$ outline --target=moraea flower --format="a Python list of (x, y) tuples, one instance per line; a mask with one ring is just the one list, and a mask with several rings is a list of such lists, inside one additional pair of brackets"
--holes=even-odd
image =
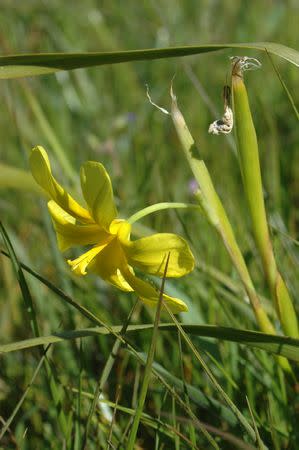
[[(39, 146), (32, 149), (30, 157), (31, 172), (35, 180), (51, 198), (48, 205), (56, 233), (59, 249), (64, 251), (72, 247), (91, 245), (90, 249), (74, 260), (68, 260), (68, 264), (77, 275), (84, 275), (88, 272), (93, 272), (109, 283), (124, 291), (135, 291), (141, 300), (148, 305), (156, 306), (160, 292), (149, 283), (137, 277), (134, 272), (134, 267), (149, 275), (163, 276), (167, 257), (170, 254), (166, 277), (180, 277), (190, 272), (194, 266), (194, 258), (185, 240), (177, 235), (168, 233), (160, 233), (133, 241), (130, 240), (131, 224), (127, 221), (117, 218), (117, 211), (114, 203), (112, 187), (110, 178), (103, 165), (97, 162), (89, 161), (82, 165), (80, 174), (82, 192), (88, 208), (82, 207), (53, 177), (48, 156), (45, 150)], [(187, 311), (187, 305), (179, 299), (163, 294), (163, 299), (173, 312)]]

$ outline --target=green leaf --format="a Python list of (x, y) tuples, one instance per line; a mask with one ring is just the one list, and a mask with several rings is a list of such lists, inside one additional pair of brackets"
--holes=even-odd
[[(299, 340), (287, 337), (267, 334), (259, 332), (238, 329), (234, 328), (208, 325), (191, 325), (182, 324), (182, 327), (186, 333), (196, 336), (220, 339), (245, 345), (283, 356), (294, 361), (299, 361)], [(48, 336), (42, 336), (37, 338), (29, 339), (8, 344), (0, 345), (0, 353), (5, 353), (43, 345), (52, 344), (66, 340), (81, 338), (90, 336), (111, 334), (107, 328), (101, 327), (93, 327), (89, 328), (58, 332)], [(152, 329), (153, 325), (149, 324), (142, 325), (132, 325), (128, 327), (127, 333), (133, 333), (140, 332)], [(160, 331), (172, 331), (176, 332), (176, 326), (173, 324), (159, 324)], [(114, 326), (110, 329), (115, 333), (120, 333), (122, 326)]]
[(286, 60), (299, 67), (299, 52), (293, 49), (283, 45), (269, 42), (236, 43), (173, 47), (156, 49), (146, 49), (127, 51), (112, 52), (78, 53), (59, 53), (37, 54), (24, 54), (4, 56), (0, 57), (0, 79), (10, 79), (47, 74), (56, 72), (60, 70), (69, 70), (88, 67), (133, 61), (161, 59), (173, 57), (179, 57), (204, 53), (225, 49), (253, 49), (270, 53), (278, 56)]

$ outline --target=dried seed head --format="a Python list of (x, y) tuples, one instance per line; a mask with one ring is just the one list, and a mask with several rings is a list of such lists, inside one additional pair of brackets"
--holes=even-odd
[(226, 106), (224, 114), (222, 118), (215, 121), (209, 126), (208, 132), (214, 134), (218, 135), (221, 134), (228, 134), (232, 131), (233, 125), (233, 113), (230, 107)]
[(233, 114), (232, 110), (230, 106), (230, 102), (231, 92), (230, 87), (226, 85), (223, 90), (224, 104), (224, 113), (221, 119), (219, 119), (213, 122), (209, 127), (208, 131), (209, 133), (218, 135), (221, 134), (228, 134), (232, 131), (233, 125)]
[(230, 59), (232, 63), (232, 75), (234, 76), (238, 76), (243, 77), (243, 72), (246, 71), (251, 70), (255, 70), (261, 68), (262, 64), (255, 58), (253, 58), (245, 56), (235, 56), (230, 58)]

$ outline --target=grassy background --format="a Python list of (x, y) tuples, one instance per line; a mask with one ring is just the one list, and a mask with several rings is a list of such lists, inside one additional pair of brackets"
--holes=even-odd
[[(268, 293), (252, 238), (233, 139), (208, 135), (208, 124), (223, 113), (221, 94), (229, 72), (229, 58), (236, 52), (222, 51), (213, 54), (160, 61), (150, 61), (62, 73), (18, 81), (1, 81), (0, 162), (28, 170), (28, 155), (32, 146), (40, 144), (48, 150), (58, 179), (77, 191), (79, 165), (87, 159), (100, 160), (110, 172), (121, 217), (127, 217), (142, 207), (161, 201), (192, 201), (189, 185), (191, 176), (170, 120), (147, 102), (145, 84), (149, 84), (153, 100), (168, 108), (170, 81), (175, 73), (175, 89), (183, 112), (228, 212), (258, 291), (268, 298)], [(135, 3), (131, 0), (126, 2), (90, 1), (64, 4), (53, 0), (49, 6), (39, 2), (5, 2), (0, 12), (0, 43), (3, 54), (52, 51), (106, 51), (205, 43), (260, 41), (280, 42), (296, 49), (299, 9), (295, 1), (282, 2), (262, 1), (245, 2), (173, 1)], [(293, 294), (298, 292), (298, 253), (292, 240), (298, 231), (298, 128), (296, 118), (267, 56), (248, 51), (248, 55), (258, 57), (263, 64), (262, 70), (248, 74), (248, 89), (259, 141), (266, 201), (278, 262)], [(82, 279), (73, 276), (58, 251), (45, 203), (22, 178), (14, 189), (0, 179), (1, 196), (0, 205), (1, 216), (20, 260), (36, 270), (108, 323), (113, 325), (122, 324), (132, 307), (135, 297), (120, 293), (93, 276)], [(190, 305), (190, 312), (181, 316), (181, 321), (199, 324), (215, 324), (254, 329), (255, 324), (225, 249), (205, 219), (194, 212), (171, 212), (167, 211), (145, 218), (141, 223), (154, 230), (176, 232), (188, 238), (194, 250), (198, 266), (187, 278), (167, 283), (168, 291), (183, 298)], [(206, 356), (207, 362), (222, 386), (246, 416), (250, 417), (244, 394), (248, 396), (263, 438), (270, 448), (296, 447), (297, 437), (291, 424), (295, 419), (296, 402), (288, 409), (288, 398), (294, 398), (293, 384), (289, 382), (285, 393), (281, 374), (272, 356), (230, 343), (193, 339), (196, 346), (212, 354), (214, 361)], [(72, 421), (79, 424), (69, 447), (79, 448), (90, 401), (85, 395), (79, 396), (81, 409), (78, 421), (77, 395), (70, 390), (81, 384), (84, 391), (91, 394), (113, 345), (113, 337), (82, 339), (82, 350), (79, 342), (72, 341), (55, 345), (49, 352), (59, 381), (64, 387), (63, 408), (73, 413)], [(187, 347), (180, 353), (176, 334), (164, 333), (158, 340), (156, 359), (170, 374), (181, 379), (180, 359), (184, 359), (184, 379), (205, 395), (206, 404), (193, 402), (192, 406), (198, 418), (212, 427), (221, 448), (242, 448), (222, 435), (224, 431), (247, 442), (248, 438), (238, 423), (217, 410), (213, 402), (223, 403)], [(48, 392), (45, 377), (41, 371), (3, 441), (3, 448), (62, 448), (63, 438), (57, 422), (57, 411)], [(1, 344), (31, 337), (30, 328), (11, 263), (2, 256), (0, 270), (0, 310)], [(0, 379), (1, 416), (5, 419), (10, 415), (27, 385), (40, 357), (35, 349), (1, 356)], [(42, 334), (92, 325), (79, 313), (58, 301), (51, 292), (34, 279), (28, 278)], [(105, 397), (113, 402), (116, 398), (117, 386), (121, 385), (119, 404), (129, 407), (135, 406), (141, 368), (136, 359), (125, 350), (121, 350), (105, 390)], [(174, 413), (171, 398), (167, 397), (163, 404), (164, 387), (152, 381), (145, 411), (156, 418), (162, 408), (162, 421), (172, 424), (185, 414), (178, 408)], [(159, 442), (151, 425), (143, 425), (139, 437), (142, 448), (193, 448), (161, 433)], [(100, 409), (94, 418), (87, 448), (105, 448), (110, 425)], [(275, 58), (275, 62), (298, 106), (298, 69)], [(112, 441), (116, 448), (130, 416), (117, 412)], [(132, 318), (133, 323), (153, 322), (153, 312), (139, 305)], [(139, 351), (147, 351), (151, 336), (146, 332), (129, 337)], [(63, 170), (55, 155), (61, 148), (71, 169)], [(197, 431), (197, 446), (209, 445)], [(180, 430), (188, 437), (188, 427), (183, 423)]]

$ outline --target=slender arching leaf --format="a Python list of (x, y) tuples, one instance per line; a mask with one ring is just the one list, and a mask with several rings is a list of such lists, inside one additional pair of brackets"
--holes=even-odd
[[(208, 325), (204, 326), (200, 325), (188, 325), (184, 324), (182, 326), (186, 333), (196, 336), (220, 339), (238, 343), (264, 350), (268, 352), (278, 354), (295, 361), (299, 361), (299, 340), (283, 336), (271, 335), (259, 332), (238, 329), (234, 328)], [(66, 340), (74, 339), (97, 335), (101, 334), (105, 335), (110, 334), (106, 327), (92, 327), (90, 328), (80, 329), (54, 333), (52, 335), (29, 339), (8, 344), (0, 345), (0, 353), (6, 353), (42, 345), (52, 344)], [(127, 333), (141, 332), (152, 329), (152, 324), (132, 325), (128, 327)], [(176, 331), (176, 326), (173, 324), (159, 324), (160, 331)], [(122, 326), (114, 326), (110, 328), (116, 333), (120, 332)]]
[(53, 53), (31, 54), (21, 54), (2, 56), (0, 58), (0, 79), (9, 79), (53, 73), (62, 70), (70, 70), (80, 68), (134, 61), (160, 59), (193, 55), (227, 49), (252, 49), (267, 52), (280, 57), (299, 67), (299, 51), (283, 45), (270, 42), (253, 42), (251, 43), (204, 44), (196, 46), (186, 46), (151, 49), (144, 49), (128, 51), (108, 52), (78, 53)]

